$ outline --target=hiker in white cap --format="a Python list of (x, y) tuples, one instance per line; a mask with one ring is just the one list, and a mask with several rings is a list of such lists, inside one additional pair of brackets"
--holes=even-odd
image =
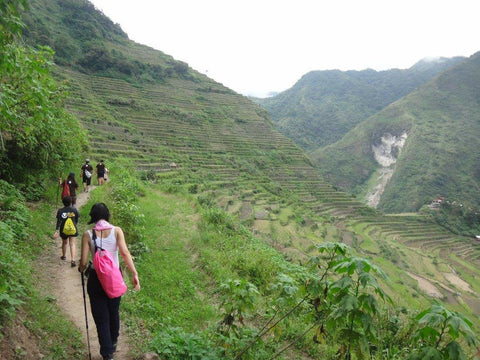
[(83, 186), (84, 192), (88, 192), (90, 187), (93, 170), (94, 170), (92, 164), (91, 166), (90, 161), (88, 158), (85, 160), (85, 164), (82, 165), (81, 170), (83, 181)]

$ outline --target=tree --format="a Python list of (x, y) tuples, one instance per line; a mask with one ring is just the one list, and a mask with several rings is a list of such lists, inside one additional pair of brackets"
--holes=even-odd
[(67, 93), (65, 85), (59, 86), (51, 74), (53, 67), (53, 51), (47, 47), (36, 49), (22, 45), (20, 36), (22, 25), (19, 16), (20, 10), (25, 7), (25, 1), (12, 1), (0, 0), (0, 118), (0, 160), (2, 164), (0, 171), (0, 178), (12, 183), (17, 183), (28, 194), (33, 194), (32, 189), (39, 189), (38, 183), (53, 172), (57, 178), (57, 170), (63, 168), (63, 164), (70, 161), (75, 161), (77, 156), (86, 145), (86, 136), (78, 121), (63, 108)]
[(26, 0), (0, 0), (0, 43), (2, 46), (13, 41), (15, 36), (19, 35), (22, 27), (22, 23), (19, 18), (20, 11), (26, 8), (27, 4)]

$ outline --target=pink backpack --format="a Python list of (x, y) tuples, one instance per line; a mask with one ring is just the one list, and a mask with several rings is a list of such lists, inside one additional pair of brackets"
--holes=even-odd
[(96, 240), (96, 235), (95, 230), (102, 230), (114, 228), (105, 221), (101, 220), (96, 225), (92, 231), (92, 239), (94, 242), (96, 251), (93, 260), (94, 268), (101, 285), (108, 297), (112, 299), (121, 296), (126, 292), (127, 288), (120, 270), (112, 256), (107, 250), (102, 248), (102, 243), (98, 247)]

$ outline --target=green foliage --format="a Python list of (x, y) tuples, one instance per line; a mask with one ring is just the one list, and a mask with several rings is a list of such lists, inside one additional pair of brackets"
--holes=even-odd
[(158, 179), (157, 174), (152, 170), (147, 170), (149, 171), (144, 171), (140, 172), (140, 178), (141, 180), (150, 182), (155, 183)]
[(220, 285), (221, 296), (220, 300), (221, 302), (221, 306), (224, 310), (221, 324), (223, 328), (223, 332), (233, 331), (236, 332), (238, 328), (236, 322), (237, 322), (244, 326), (244, 320), (248, 315), (248, 311), (254, 309), (256, 298), (259, 294), (256, 286), (242, 279), (233, 280), (228, 278), (227, 282)]
[[(49, 172), (58, 171), (63, 164), (62, 160), (73, 160), (82, 142), (82, 134), (78, 122), (68, 115), (61, 105), (65, 93), (63, 89), (57, 86), (50, 75), (51, 63), (51, 50), (44, 48), (37, 51), (22, 45), (19, 36), (23, 24), (19, 19), (19, 13), (26, 5), (26, 1), (8, 1), (0, 1), (0, 119), (0, 160), (2, 164), (0, 172), (0, 326), (2, 332), (14, 323), (7, 320), (22, 311), (22, 324), (39, 343), (43, 356), (61, 359), (82, 357), (82, 352), (79, 348), (80, 334), (73, 329), (71, 322), (64, 320), (57, 308), (53, 309), (48, 300), (40, 296), (37, 288), (33, 284), (33, 260), (43, 249), (44, 225), (48, 223), (44, 216), (50, 216), (51, 210), (41, 206), (32, 215), (25, 205), (25, 198), (18, 189), (23, 189), (31, 200), (44, 195), (45, 187), (37, 185), (46, 182)], [(17, 183), (17, 188), (7, 183), (4, 179)], [(28, 355), (18, 351), (18, 356)], [(36, 225), (34, 230), (30, 224)]]
[(129, 241), (130, 250), (134, 256), (139, 256), (146, 250), (146, 246), (144, 242), (145, 232), (145, 217), (136, 203), (141, 189), (138, 181), (126, 168), (122, 168), (118, 172), (116, 179), (115, 185), (112, 190), (112, 210), (114, 221), (120, 225)]
[[(81, 334), (75, 330), (70, 320), (65, 320), (51, 297), (40, 295), (38, 280), (34, 264), (50, 239), (47, 235), (52, 231), (50, 220), (53, 209), (49, 206), (44, 204), (37, 204), (31, 209), (27, 208), (24, 196), (12, 185), (0, 179), (0, 325), (1, 331), (14, 324), (13, 319), (16, 315), (21, 314), (21, 322), (33, 336), (29, 339), (35, 338), (39, 339), (41, 349), (46, 358), (65, 359), (82, 357), (81, 351), (85, 348), (81, 344)], [(44, 267), (40, 270), (47, 274), (52, 270)]]
[(27, 0), (4, 0), (0, 2), (0, 46), (3, 46), (14, 41), (15, 37), (20, 34), (23, 24), (20, 20), (20, 14), (23, 9), (27, 8)]
[(439, 360), (459, 360), (468, 359), (462, 348), (461, 342), (459, 342), (460, 337), (463, 337), (468, 346), (473, 347), (478, 346), (479, 343), (472, 330), (472, 322), (457, 312), (448, 310), (442, 305), (437, 304), (422, 312), (416, 317), (419, 327), (413, 337), (417, 344), (417, 349), (410, 355), (409, 359), (414, 360), (426, 359)]
[(169, 327), (157, 334), (151, 344), (153, 350), (165, 360), (189, 359), (194, 360), (216, 360), (221, 358), (218, 351), (207, 337), (203, 336), (200, 334), (194, 334), (186, 332), (182, 329), (177, 327)]
[[(34, 49), (22, 46), (20, 42), (14, 41), (7, 42), (3, 41), (0, 45), (0, 101), (0, 115), (2, 119), (0, 126), (0, 160), (2, 164), (0, 171), (0, 178), (13, 183), (18, 183), (28, 196), (34, 199), (39, 197), (39, 192), (35, 192), (36, 187), (47, 177), (53, 173), (57, 178), (57, 171), (65, 166), (64, 164), (77, 159), (77, 155), (86, 143), (85, 135), (77, 121), (63, 109), (63, 104), (66, 94), (65, 88), (58, 85), (51, 75), (53, 65), (51, 61), (53, 53), (49, 48)], [(9, 37), (3, 31), (0, 35), (3, 39)]]
[(3, 324), (5, 320), (15, 314), (15, 310), (23, 301), (25, 294), (25, 282), (28, 272), (27, 260), (23, 255), (21, 250), (24, 243), (28, 238), (31, 230), (29, 226), (30, 218), (28, 211), (24, 204), (25, 199), (15, 188), (4, 181), (0, 180), (0, 251), (2, 255), (0, 258), (0, 323)]
[(205, 219), (206, 223), (219, 229), (223, 234), (228, 235), (233, 235), (236, 229), (236, 225), (232, 216), (223, 210), (215, 206), (205, 207), (203, 214), (203, 218)]
[(473, 237), (480, 233), (480, 209), (464, 206), (463, 204), (446, 200), (442, 202), (439, 209), (431, 210), (427, 208), (422, 209), (422, 213), (433, 219), (436, 223), (454, 233), (463, 235)]
[(370, 343), (377, 342), (376, 327), (376, 319), (381, 311), (377, 298), (384, 300), (389, 298), (380, 287), (374, 275), (384, 277), (383, 272), (368, 260), (356, 257), (350, 255), (350, 249), (345, 245), (334, 243), (326, 243), (317, 246), (320, 255), (312, 258), (311, 262), (313, 269), (318, 271), (318, 276), (311, 279), (306, 288), (312, 303), (314, 312), (315, 341), (320, 342), (325, 341), (324, 337), (334, 336), (335, 340), (339, 343), (338, 353), (341, 359), (350, 359), (354, 351), (361, 358), (368, 358), (370, 354)]
[[(280, 257), (274, 250), (263, 244), (259, 240), (255, 238), (228, 213), (224, 210), (209, 202), (208, 197), (199, 197), (199, 202), (203, 204), (201, 211), (202, 219), (199, 226), (202, 245), (198, 250), (205, 254), (205, 268), (214, 273), (217, 271), (215, 264), (220, 263), (224, 266), (227, 266), (232, 273), (250, 282), (259, 287), (264, 287), (269, 285), (279, 268), (281, 262)], [(226, 281), (229, 275), (224, 273), (214, 275), (222, 282)], [(208, 251), (211, 246), (217, 249), (213, 252)]]

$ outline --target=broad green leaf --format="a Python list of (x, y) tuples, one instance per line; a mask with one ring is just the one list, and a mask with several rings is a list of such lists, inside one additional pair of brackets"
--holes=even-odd
[(455, 341), (451, 341), (445, 348), (445, 353), (446, 357), (444, 358), (451, 360), (465, 360), (467, 359), (460, 345), (460, 344)]
[(436, 349), (432, 347), (424, 347), (424, 348), (417, 352), (413, 354), (408, 358), (411, 360), (442, 360), (443, 358), (441, 352)]

